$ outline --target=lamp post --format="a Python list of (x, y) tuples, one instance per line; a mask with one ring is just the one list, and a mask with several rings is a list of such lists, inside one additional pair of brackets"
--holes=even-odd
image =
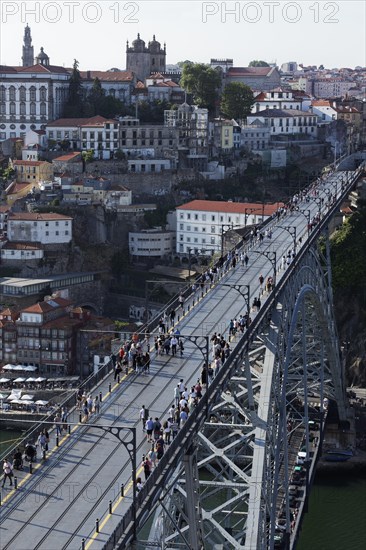
[(293, 239), (293, 243), (294, 251), (296, 251), (296, 243), (297, 227), (295, 226), (278, 226), (276, 227), (281, 228), (287, 231)]
[(248, 207), (244, 208), (244, 213), (245, 226), (246, 228), (247, 224), (248, 213), (252, 213), (258, 211), (262, 211), (263, 215), (264, 213), (264, 204), (260, 207)]
[(185, 285), (180, 282), (181, 281), (161, 280), (146, 280), (145, 283), (145, 300), (146, 318), (146, 322), (150, 321), (149, 320), (149, 316), (148, 314), (149, 308), (149, 299), (154, 289), (154, 287), (150, 293), (148, 288), (152, 285), (162, 285), (160, 284), (167, 285), (178, 285), (181, 287)]
[(221, 257), (223, 257), (224, 253), (224, 237), (225, 231), (224, 233), (224, 228), (228, 228), (228, 230), (233, 229), (233, 225), (232, 223), (230, 224), (221, 224)]
[(318, 208), (319, 218), (321, 215), (321, 210), (323, 199), (319, 197), (316, 197), (315, 200), (316, 205), (317, 204)]
[(252, 250), (251, 253), (256, 253), (264, 256), (271, 262), (273, 269), (273, 277), (274, 287), (276, 283), (276, 271), (277, 259), (277, 255), (275, 251), (260, 251)]
[[(208, 379), (209, 357), (209, 336), (197, 335), (189, 335), (179, 334), (179, 338), (189, 341), (194, 344), (201, 353), (204, 359), (204, 366), (206, 377), (206, 383), (208, 388)], [(207, 388), (205, 395), (206, 404), (205, 402), (206, 410), (206, 417), (208, 417), (208, 399)]]
[(309, 230), (310, 221), (311, 217), (311, 213), (310, 209), (300, 210), (300, 209), (296, 211), (299, 212), (303, 214), (307, 218), (308, 230)]
[[(247, 308), (247, 313), (249, 317), (250, 309), (250, 285), (246, 284), (236, 284), (220, 283), (220, 286), (223, 286), (231, 288), (237, 291), (244, 298)], [(242, 289), (246, 289), (244, 293)]]

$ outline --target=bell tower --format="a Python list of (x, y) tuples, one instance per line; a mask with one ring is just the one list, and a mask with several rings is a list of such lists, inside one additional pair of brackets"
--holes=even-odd
[(24, 37), (23, 39), (24, 43), (23, 47), (22, 66), (24, 67), (33, 66), (34, 64), (34, 49), (32, 45), (32, 40), (30, 30), (30, 28), (27, 23), (27, 25), (25, 28)]

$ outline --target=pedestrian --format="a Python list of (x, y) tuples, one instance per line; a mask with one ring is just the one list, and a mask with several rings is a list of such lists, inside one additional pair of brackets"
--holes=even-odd
[(98, 395), (96, 395), (93, 402), (93, 411), (95, 414), (99, 414), (100, 410), (100, 403)]
[(174, 389), (174, 398), (175, 406), (177, 407), (179, 405), (180, 395), (180, 390), (179, 383)]
[(147, 439), (148, 442), (151, 443), (153, 442), (152, 435), (154, 427), (154, 422), (151, 416), (146, 422), (145, 425), (145, 427)]
[(137, 492), (140, 492), (141, 491), (143, 487), (143, 483), (142, 482), (141, 477), (138, 477), (136, 480), (136, 488)]
[(183, 341), (180, 337), (178, 344), (180, 355), (180, 357), (183, 357), (184, 347)]
[(147, 374), (151, 373), (150, 372), (150, 356), (149, 351), (146, 351), (143, 358), (144, 373)]
[(175, 311), (173, 307), (170, 312), (170, 320), (171, 326), (174, 326), (175, 316)]
[(156, 442), (159, 438), (161, 434), (161, 424), (157, 416), (155, 418), (153, 426), (153, 433), (154, 439)]
[(114, 378), (115, 382), (116, 380), (122, 371), (122, 366), (120, 361), (118, 361), (114, 369)]
[(6, 458), (4, 459), (3, 468), (3, 474), (4, 472), (2, 487), (4, 487), (6, 479), (7, 478), (9, 479), (9, 483), (11, 487), (13, 485), (12, 481), (13, 473), (13, 467), (10, 461)]
[(259, 277), (260, 290), (262, 291), (263, 287), (264, 279), (263, 275), (261, 274)]
[(154, 446), (154, 444), (153, 443), (150, 450), (148, 453), (148, 459), (149, 459), (151, 463), (154, 467), (155, 469), (156, 465), (157, 455)]
[(38, 444), (43, 452), (44, 452), (48, 450), (48, 446), (47, 439), (44, 432), (42, 431), (41, 431), (37, 439), (37, 446)]
[(61, 417), (58, 412), (57, 412), (54, 419), (56, 431), (56, 435), (59, 436), (61, 436), (62, 432)]
[(163, 428), (164, 442), (169, 445), (170, 444), (171, 432), (171, 427), (169, 422), (167, 421), (165, 421), (163, 425)]
[(172, 356), (175, 356), (177, 352), (178, 339), (177, 339), (175, 335), (174, 334), (170, 341), (171, 345)]
[(142, 408), (140, 409), (139, 416), (142, 424), (142, 428), (144, 432), (145, 430), (145, 426), (149, 416), (149, 412), (148, 409), (146, 409), (145, 405), (142, 405)]
[(142, 459), (142, 465), (144, 472), (145, 477), (145, 481), (147, 480), (151, 473), (152, 465), (148, 457), (143, 456)]

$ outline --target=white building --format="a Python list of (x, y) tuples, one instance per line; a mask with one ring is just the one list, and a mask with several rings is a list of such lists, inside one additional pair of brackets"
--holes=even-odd
[(313, 113), (318, 116), (318, 122), (330, 122), (337, 119), (337, 112), (332, 103), (328, 100), (313, 100), (311, 104), (311, 108)]
[(22, 261), (32, 262), (32, 261), (36, 262), (44, 257), (44, 251), (42, 247), (36, 244), (22, 243), (16, 242), (18, 243), (7, 242), (1, 249), (1, 260), (9, 265), (10, 263)]
[(306, 111), (308, 110), (311, 103), (311, 97), (301, 92), (296, 93), (296, 91), (282, 88), (276, 88), (273, 90), (259, 93), (254, 99), (254, 103), (251, 112), (256, 113), (265, 109), (286, 109)]
[(171, 169), (171, 163), (170, 159), (152, 159), (146, 158), (144, 159), (138, 159), (128, 160), (128, 171), (138, 173), (154, 173), (166, 171)]
[(94, 158), (110, 159), (119, 147), (119, 123), (115, 120), (109, 120), (101, 116), (95, 116), (88, 119), (80, 119), (68, 118), (56, 120), (48, 124), (46, 130), (48, 140), (52, 140), (58, 143), (65, 141), (70, 141), (70, 148), (85, 150), (94, 150)]
[(286, 109), (266, 109), (247, 117), (247, 125), (262, 123), (270, 129), (271, 136), (290, 134), (306, 134), (315, 138), (317, 135), (317, 118), (314, 114), (305, 111)]
[(55, 213), (12, 213), (8, 215), (7, 228), (7, 234), (9, 242), (20, 242), (48, 244), (63, 244), (71, 242), (72, 238), (72, 218), (70, 217)]
[(15, 137), (25, 138), (28, 131), (44, 129), (47, 122), (60, 117), (69, 92), (69, 73), (65, 68), (48, 65), (38, 64), (30, 67), (20, 67), (0, 66), (0, 141)]
[(276, 203), (272, 205), (256, 203), (247, 203), (227, 202), (200, 200), (195, 200), (181, 206), (176, 209), (177, 215), (176, 227), (177, 239), (176, 249), (177, 253), (182, 253), (186, 254), (190, 252), (198, 253), (209, 256), (214, 253), (220, 253), (222, 245), (223, 234), (233, 226), (233, 229), (260, 223), (264, 220), (273, 215), (281, 204)]
[(257, 120), (257, 123), (253, 122), (253, 123), (242, 126), (240, 135), (241, 139), (241, 147), (243, 147), (250, 151), (263, 150), (268, 148), (271, 134), (270, 127), (263, 122)]
[(168, 231), (161, 228), (157, 228), (155, 229), (138, 231), (138, 232), (129, 232), (129, 252), (131, 256), (142, 259), (145, 258), (150, 258), (161, 259), (170, 256), (175, 250), (176, 235), (174, 231)]

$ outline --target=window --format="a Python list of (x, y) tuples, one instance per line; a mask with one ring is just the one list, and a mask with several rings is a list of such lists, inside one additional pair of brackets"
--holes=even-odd
[(213, 221), (215, 221), (215, 217), (213, 214), (211, 217), (211, 221), (215, 222)]
[(191, 218), (191, 214), (189, 213), (187, 213), (187, 219), (190, 220)]
[(195, 220), (198, 220), (198, 214), (195, 214), (194, 217)]
[(206, 214), (202, 214), (202, 220), (205, 221), (206, 221)]
[(216, 226), (211, 226), (211, 233), (215, 233), (216, 228), (214, 227)]
[(183, 231), (184, 229), (184, 224), (181, 223), (180, 226), (180, 230)]
[(191, 226), (189, 225), (187, 225), (186, 229), (187, 231), (191, 231)]

